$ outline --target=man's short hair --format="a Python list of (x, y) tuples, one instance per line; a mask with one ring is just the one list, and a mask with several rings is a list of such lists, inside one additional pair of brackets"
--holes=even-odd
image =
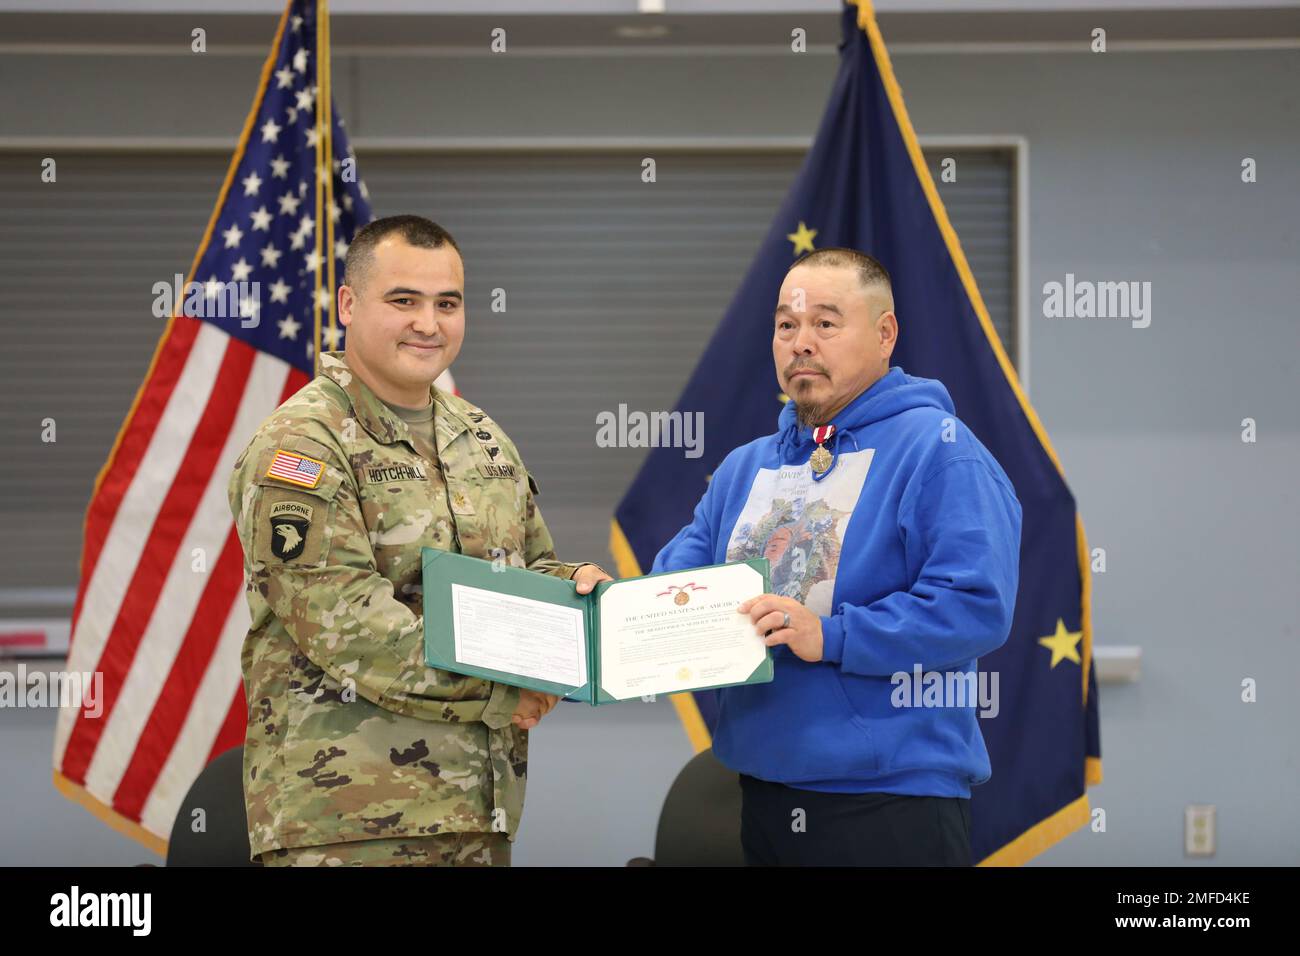
[(433, 249), (448, 245), (460, 253), (459, 247), (449, 232), (435, 222), (420, 216), (407, 214), (387, 217), (372, 221), (357, 232), (347, 251), (344, 270), (344, 283), (356, 288), (373, 265), (375, 249), (379, 242), (392, 235), (398, 235), (407, 243), (418, 248)]
[(892, 283), (889, 273), (881, 263), (872, 256), (854, 249), (839, 247), (828, 247), (807, 253), (792, 265), (791, 269), (801, 265), (833, 267), (850, 267), (856, 269), (861, 286), (866, 289), (882, 285), (888, 293), (892, 294)]

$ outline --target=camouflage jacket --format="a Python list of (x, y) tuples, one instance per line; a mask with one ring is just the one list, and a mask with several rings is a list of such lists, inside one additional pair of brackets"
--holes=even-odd
[(406, 424), (348, 369), (341, 353), (322, 353), (322, 373), (277, 409), (260, 427), (236, 463), (228, 494), (243, 550), (251, 626), (240, 656), (249, 711), (244, 756), (244, 787), (252, 854), (272, 849), (459, 831), (505, 831), (514, 840), (521, 815), (526, 781), (527, 734), (510, 722), (519, 700), (519, 689), (429, 668), (424, 664), (420, 548), (427, 545), (570, 578), (581, 565), (560, 563), (534, 499), (538, 487), (525, 470), (515, 446), (481, 410), (457, 397), (434, 388), (437, 462), (418, 454)]

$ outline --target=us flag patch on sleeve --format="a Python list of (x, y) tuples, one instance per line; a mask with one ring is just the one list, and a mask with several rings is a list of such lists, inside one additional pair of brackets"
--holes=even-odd
[(315, 488), (323, 475), (325, 465), (321, 461), (279, 449), (276, 454), (265, 476), (279, 479), (306, 488)]

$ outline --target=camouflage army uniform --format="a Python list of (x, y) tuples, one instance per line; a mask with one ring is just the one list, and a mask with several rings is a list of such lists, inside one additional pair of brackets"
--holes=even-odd
[(432, 866), (483, 867), (510, 865), (511, 843), (506, 833), (475, 833), (463, 832), (411, 839), (405, 838), (374, 839), (327, 845), (277, 849), (262, 854), (264, 865), (278, 867), (293, 867)]
[[(248, 712), (244, 757), (244, 786), (252, 856), (273, 850), (440, 834), (505, 832), (513, 841), (519, 824), (526, 782), (527, 733), (510, 722), (519, 700), (518, 688), (429, 668), (424, 664), (420, 550), (423, 545), (495, 560), (569, 579), (581, 565), (559, 562), (534, 499), (537, 489), (512, 443), (480, 409), (455, 396), (433, 389), (437, 461), (419, 455), (407, 425), (348, 369), (341, 353), (322, 353), (320, 374), (265, 421), (236, 463), (228, 493), (243, 551), (252, 624), (241, 653)], [(297, 456), (324, 464), (293, 471)]]

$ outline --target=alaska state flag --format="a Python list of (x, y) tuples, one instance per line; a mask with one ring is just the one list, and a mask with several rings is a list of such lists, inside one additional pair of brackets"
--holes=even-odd
[[(690, 519), (710, 474), (731, 449), (774, 431), (780, 410), (771, 351), (773, 312), (781, 282), (796, 257), (815, 248), (846, 246), (875, 255), (891, 273), (901, 336), (892, 362), (914, 375), (938, 379), (949, 389), (958, 415), (990, 450), (1013, 482), (1023, 511), (1019, 593), (1010, 638), (1001, 649), (980, 660), (980, 669), (999, 672), (1000, 711), (979, 721), (992, 762), (992, 779), (972, 789), (972, 855), (984, 865), (1020, 864), (1090, 821), (1086, 787), (1101, 780), (1097, 701), (1091, 656), (1090, 571), (1083, 527), (1059, 460), (1001, 345), (919, 148), (869, 2), (861, 0), (844, 8), (841, 64), (815, 141), (792, 188), (679, 401), (678, 410), (707, 412), (703, 457), (692, 459), (671, 448), (653, 448), (615, 513), (610, 544), (624, 577), (649, 569), (658, 550)], [(712, 692), (673, 698), (696, 749), (707, 748), (716, 710)]]

